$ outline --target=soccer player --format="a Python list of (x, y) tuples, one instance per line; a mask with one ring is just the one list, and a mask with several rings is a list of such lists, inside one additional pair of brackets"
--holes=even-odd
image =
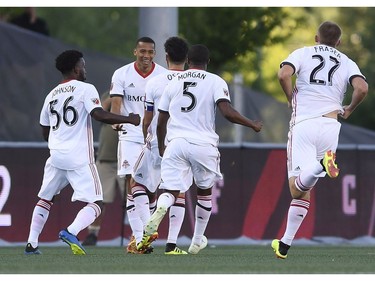
[[(117, 189), (119, 192), (122, 199), (124, 196), (125, 178), (120, 178), (117, 174), (117, 157), (118, 133), (112, 128), (110, 124), (102, 124), (100, 129), (98, 150), (96, 160), (97, 169), (101, 180), (103, 192), (103, 200), (102, 213), (92, 224), (88, 226), (88, 234), (82, 244), (84, 246), (93, 246), (97, 244), (98, 236), (101, 228), (101, 224), (104, 218), (105, 212), (107, 205), (113, 203), (115, 199)], [(110, 111), (111, 103), (111, 99), (109, 96), (109, 90), (102, 95), (101, 100), (104, 111)]]
[[(259, 132), (263, 125), (261, 121), (253, 121), (242, 115), (231, 106), (229, 92), (227, 83), (219, 76), (206, 71), (209, 60), (209, 51), (207, 47), (199, 44), (191, 47), (188, 53), (188, 61), (189, 69), (181, 73), (167, 85), (159, 103), (159, 114), (157, 126), (157, 137), (160, 157), (162, 155), (161, 170), (162, 181), (159, 188), (165, 191), (158, 198), (156, 210), (151, 217), (145, 228), (145, 233), (141, 242), (137, 246), (138, 250), (148, 246), (153, 235), (157, 230), (168, 209), (175, 203), (179, 193), (184, 193), (191, 187), (181, 180), (192, 169), (194, 181), (197, 187), (197, 203), (195, 211), (195, 227), (191, 245), (187, 251), (191, 254), (196, 254), (207, 245), (204, 234), (211, 214), (212, 204), (212, 187), (217, 180), (223, 178), (220, 169), (220, 154), (218, 149), (219, 137), (215, 131), (215, 116), (217, 107), (225, 118), (231, 122), (245, 126)], [(168, 146), (164, 146), (167, 135)]]
[(61, 53), (56, 59), (56, 68), (62, 73), (63, 79), (47, 96), (40, 114), (40, 124), (43, 130), (43, 137), (47, 141), (51, 156), (46, 161), (41, 189), (38, 194), (39, 199), (33, 211), (29, 234), (24, 254), (41, 254), (38, 245), (38, 239), (48, 218), (55, 197), (69, 184), (73, 189), (72, 201), (79, 201), (87, 203), (78, 213), (73, 222), (65, 229), (60, 231), (59, 238), (68, 244), (75, 255), (85, 255), (86, 251), (77, 238), (78, 233), (92, 223), (101, 213), (103, 195), (102, 194), (102, 187), (94, 160), (93, 134), (91, 117), (98, 121), (109, 124), (128, 123), (133, 125), (140, 125), (140, 116), (136, 114), (125, 116), (114, 114), (103, 110), (96, 88), (91, 84), (85, 83), (86, 77), (85, 61), (81, 52), (76, 50), (68, 50)]
[[(148, 37), (142, 37), (137, 40), (134, 54), (136, 57), (136, 61), (128, 64), (116, 70), (112, 77), (110, 95), (112, 99), (111, 112), (126, 115), (132, 113), (138, 113), (143, 120), (144, 110), (145, 88), (147, 82), (153, 77), (167, 70), (153, 61), (156, 54), (154, 40)], [(135, 127), (127, 124), (120, 124), (122, 131), (119, 131), (118, 156), (118, 175), (125, 178), (125, 188), (127, 195), (126, 209), (128, 218), (132, 231), (142, 228), (142, 223), (136, 213), (130, 186), (130, 181), (134, 166), (142, 150), (144, 143), (144, 138), (142, 126)], [(119, 124), (112, 126), (116, 129)]]
[[(289, 106), (293, 108), (287, 145), (287, 165), (290, 191), (292, 199), (288, 213), (286, 229), (280, 240), (274, 239), (271, 245), (277, 257), (283, 259), (287, 258), (288, 251), (296, 234), (308, 212), (310, 203), (310, 191), (316, 184), (319, 178), (328, 175), (331, 179), (339, 176), (339, 169), (335, 163), (339, 134), (341, 125), (337, 117), (347, 119), (366, 96), (368, 91), (368, 86), (364, 76), (360, 71), (358, 65), (337, 49), (342, 33), (341, 29), (335, 22), (325, 21), (319, 27), (315, 39), (316, 45), (295, 50), (281, 63), (278, 78), (281, 86), (286, 96)], [(353, 91), (350, 104), (345, 106), (341, 105), (349, 83), (353, 87)], [(297, 77), (294, 90), (292, 84), (292, 77), (295, 73)]]
[[(143, 122), (143, 132), (146, 144), (143, 149), (135, 166), (131, 184), (135, 207), (143, 223), (141, 228), (134, 232), (134, 240), (128, 247), (128, 252), (139, 253), (143, 252), (136, 249), (136, 244), (141, 242), (143, 235), (143, 230), (151, 215), (149, 207), (150, 202), (156, 204), (156, 192), (161, 180), (161, 173), (160, 168), (161, 158), (159, 154), (156, 133), (156, 128), (158, 116), (157, 108), (162, 94), (167, 84), (176, 76), (180, 73), (185, 70), (185, 64), (187, 59), (188, 45), (184, 39), (177, 37), (169, 37), (164, 44), (164, 49), (166, 53), (166, 59), (169, 71), (158, 75), (149, 80), (146, 86), (145, 108)], [(170, 209), (169, 216), (170, 220), (169, 231), (165, 252), (165, 254), (172, 255), (187, 254), (187, 252), (180, 249), (176, 245), (179, 232), (182, 225), (185, 213), (185, 197), (183, 193), (178, 196), (175, 204)], [(180, 180), (186, 180), (189, 187), (192, 183), (192, 175), (190, 170), (185, 178)], [(158, 237), (156, 232), (150, 240), (154, 240)]]

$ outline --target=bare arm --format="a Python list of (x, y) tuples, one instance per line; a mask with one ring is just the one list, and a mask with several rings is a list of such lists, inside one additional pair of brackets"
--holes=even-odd
[(92, 110), (90, 114), (95, 120), (108, 124), (112, 124), (129, 123), (134, 125), (137, 126), (140, 124), (140, 118), (139, 114), (129, 114), (129, 116), (125, 116), (116, 114), (106, 111), (102, 108), (97, 108), (93, 110)]
[[(111, 105), (110, 112), (116, 114), (121, 114), (122, 97), (120, 96), (115, 96), (111, 97)], [(117, 131), (121, 130), (122, 126), (122, 125), (117, 123), (113, 124), (112, 123), (112, 128)]]
[(284, 64), (280, 69), (278, 73), (278, 79), (281, 86), (287, 99), (289, 108), (291, 106), (292, 96), (293, 87), (292, 82), (292, 77), (294, 73), (294, 71), (293, 67), (287, 64)]
[(145, 141), (146, 140), (147, 134), (147, 130), (150, 125), (153, 118), (153, 111), (149, 111), (145, 110), (144, 113), (144, 115), (142, 123), (142, 128)]
[(167, 123), (170, 117), (168, 112), (163, 111), (159, 111), (159, 114), (157, 126), (157, 135), (159, 152), (160, 156), (163, 156), (165, 148), (165, 138), (167, 130)]
[(262, 128), (263, 124), (261, 121), (255, 120), (251, 120), (246, 117), (242, 115), (236, 110), (234, 109), (230, 103), (231, 102), (225, 101), (221, 101), (218, 103), (218, 107), (223, 116), (229, 121), (233, 123), (242, 125), (253, 129), (254, 131), (259, 132)]
[(344, 110), (344, 112), (341, 117), (345, 119), (347, 119), (361, 102), (362, 102), (367, 95), (368, 91), (368, 83), (361, 77), (356, 77), (351, 81), (352, 87), (353, 85), (353, 90), (351, 102), (349, 105), (343, 106)]
[(48, 142), (49, 134), (50, 130), (50, 126), (42, 126), (41, 124), (42, 130), (43, 139)]
[(115, 97), (111, 97), (111, 111), (109, 111), (116, 114), (120, 114), (121, 113), (122, 97), (120, 96), (113, 96)]
[(106, 97), (101, 101), (103, 109), (106, 111), (110, 111), (111, 107), (111, 99), (107, 94)]

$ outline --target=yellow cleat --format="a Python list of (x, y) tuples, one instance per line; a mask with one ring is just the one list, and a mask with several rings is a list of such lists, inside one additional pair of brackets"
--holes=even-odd
[(158, 233), (156, 232), (151, 235), (147, 235), (146, 232), (143, 236), (142, 241), (137, 244), (136, 247), (137, 250), (140, 251), (147, 249), (152, 245), (150, 244), (158, 238)]
[(176, 246), (173, 250), (166, 252), (165, 251), (165, 255), (184, 255), (189, 254), (186, 251), (182, 250)]
[(283, 246), (284, 245), (286, 246), (285, 249), (282, 250), (283, 253), (280, 252), (280, 243), (282, 243), (280, 240), (276, 239), (274, 239), (271, 245), (275, 253), (277, 258), (284, 259), (288, 258), (287, 257), (287, 252), (290, 246), (287, 245), (283, 243)]
[(338, 169), (336, 162), (335, 164), (336, 154), (330, 150), (326, 152), (322, 161), (322, 164), (324, 167), (325, 172), (327, 173), (329, 177), (334, 178), (336, 178), (339, 174), (339, 167)]

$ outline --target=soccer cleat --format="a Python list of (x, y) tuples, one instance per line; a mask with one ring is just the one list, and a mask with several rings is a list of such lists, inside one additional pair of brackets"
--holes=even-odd
[(127, 253), (136, 254), (149, 254), (153, 252), (153, 247), (151, 245), (145, 249), (139, 250), (137, 250), (135, 237), (132, 235), (131, 239), (126, 249)]
[(207, 238), (204, 235), (202, 238), (202, 241), (200, 245), (194, 244), (193, 245), (193, 241), (191, 244), (188, 250), (188, 253), (193, 254), (198, 254), (199, 251), (203, 249), (207, 246), (208, 242)]
[(38, 247), (34, 248), (32, 247), (31, 243), (27, 243), (24, 253), (26, 255), (39, 255), (43, 253), (39, 250), (39, 248)]
[(148, 223), (145, 228), (145, 233), (149, 235), (150, 235), (157, 232), (159, 225), (165, 215), (167, 211), (167, 208), (163, 207), (158, 207), (152, 215)]
[(136, 244), (136, 240), (134, 235), (132, 235), (129, 242), (127, 246), (127, 253), (134, 253), (134, 251), (137, 251)]
[(65, 230), (60, 231), (59, 236), (59, 237), (61, 240), (69, 245), (74, 255), (86, 255), (86, 251), (85, 250), (79, 241), (77, 237), (70, 233), (65, 229)]
[(176, 246), (173, 250), (167, 252), (166, 250), (165, 255), (182, 255), (189, 254), (186, 251), (182, 250)]
[(339, 167), (338, 169), (336, 162), (335, 164), (336, 154), (330, 150), (325, 153), (324, 157), (321, 162), (323, 166), (325, 171), (328, 175), (328, 176), (332, 178), (336, 178), (339, 174)]
[(97, 237), (94, 233), (90, 233), (85, 239), (82, 244), (84, 246), (95, 246), (97, 243)]
[(142, 241), (137, 244), (137, 250), (139, 250), (146, 249), (152, 242), (158, 238), (158, 235), (157, 230), (161, 221), (165, 215), (167, 211), (167, 208), (163, 207), (158, 207), (152, 215), (147, 225), (146, 225)]
[(290, 246), (277, 239), (274, 239), (271, 244), (272, 247), (275, 253), (276, 257), (282, 259), (286, 259), (287, 257), (287, 253), (290, 247)]
[(142, 240), (136, 245), (136, 249), (139, 251), (145, 251), (149, 248), (151, 247), (151, 243), (157, 239), (158, 238), (158, 234), (159, 233), (155, 232), (154, 233), (150, 235), (144, 234)]

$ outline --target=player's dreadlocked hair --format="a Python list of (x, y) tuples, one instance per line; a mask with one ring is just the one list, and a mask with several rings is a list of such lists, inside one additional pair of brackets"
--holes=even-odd
[(83, 56), (83, 55), (80, 51), (74, 50), (66, 50), (57, 57), (55, 61), (55, 65), (58, 70), (63, 74), (65, 74), (69, 72), (75, 67), (77, 63)]
[(171, 37), (166, 40), (166, 41), (164, 45), (165, 52), (167, 53), (171, 61), (175, 63), (182, 63), (186, 60), (188, 51), (189, 50), (187, 42), (183, 39), (178, 37)]

